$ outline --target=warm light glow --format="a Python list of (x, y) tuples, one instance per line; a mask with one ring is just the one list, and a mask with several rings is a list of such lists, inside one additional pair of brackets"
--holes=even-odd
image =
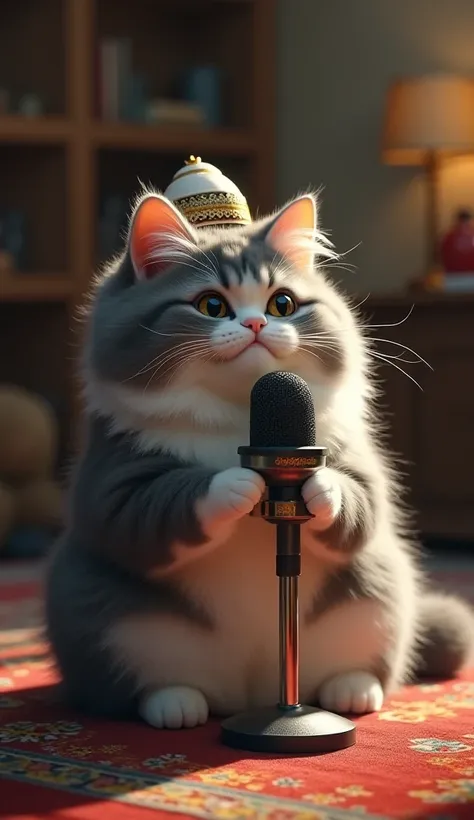
[(459, 155), (474, 152), (474, 78), (445, 75), (432, 75), (398, 81), (389, 90), (386, 103), (382, 145), (382, 154), (385, 162), (394, 165), (426, 165), (434, 155)]

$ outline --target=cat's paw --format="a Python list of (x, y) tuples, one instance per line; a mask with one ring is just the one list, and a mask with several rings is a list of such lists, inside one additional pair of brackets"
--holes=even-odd
[(314, 517), (309, 524), (315, 532), (323, 532), (333, 524), (341, 509), (342, 503), (342, 490), (336, 472), (328, 468), (323, 467), (313, 473), (302, 486), (302, 497), (308, 510)]
[(209, 711), (207, 703), (202, 693), (192, 688), (184, 686), (166, 688), (149, 693), (143, 696), (139, 708), (140, 716), (150, 725), (159, 729), (171, 729), (192, 728), (206, 723)]
[(239, 519), (252, 511), (261, 498), (265, 488), (264, 479), (257, 473), (252, 470), (244, 468), (230, 468), (215, 475), (211, 481), (207, 495), (198, 502), (196, 511), (204, 532), (210, 537), (214, 536), (219, 529)]
[(323, 709), (342, 714), (363, 714), (380, 711), (383, 705), (384, 695), (381, 683), (373, 674), (363, 671), (355, 671), (340, 674), (326, 681), (320, 688), (318, 695), (318, 702)]

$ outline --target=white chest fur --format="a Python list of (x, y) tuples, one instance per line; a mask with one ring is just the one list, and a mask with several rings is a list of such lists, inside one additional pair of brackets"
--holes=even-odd
[[(117, 624), (108, 636), (108, 641), (127, 667), (134, 671), (143, 687), (159, 689), (166, 686), (186, 685), (203, 691), (213, 714), (226, 714), (250, 707), (276, 703), (279, 695), (278, 586), (275, 568), (275, 532), (273, 526), (259, 519), (246, 517), (228, 541), (209, 554), (182, 567), (179, 581), (195, 599), (202, 601), (215, 618), (215, 630), (209, 631), (173, 616), (135, 616)], [(342, 608), (325, 617), (327, 621), (306, 626), (301, 617), (301, 652), (300, 683), (301, 699), (306, 702), (314, 700), (316, 686), (331, 673), (355, 659), (374, 657), (380, 643), (378, 632), (374, 633), (374, 606), (369, 602), (350, 604), (353, 611), (349, 613)], [(300, 611), (302, 615), (310, 609), (312, 601), (324, 583), (326, 572), (316, 558), (303, 550), (300, 584)]]

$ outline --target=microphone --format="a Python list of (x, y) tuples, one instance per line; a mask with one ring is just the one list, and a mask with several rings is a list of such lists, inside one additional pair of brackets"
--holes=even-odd
[(312, 517), (301, 498), (301, 486), (316, 469), (326, 465), (327, 448), (316, 445), (316, 428), (314, 406), (310, 389), (302, 378), (289, 372), (272, 372), (260, 378), (253, 387), (250, 398), (250, 445), (238, 447), (241, 466), (254, 470), (265, 479), (266, 489), (263, 499), (251, 513), (276, 526), (276, 574), (279, 580), (279, 653), (280, 695), (278, 706), (236, 715), (224, 721), (221, 726), (221, 741), (229, 746), (252, 751), (279, 753), (323, 753), (342, 749), (355, 744), (356, 726), (346, 718), (299, 703), (299, 616), (298, 585), (301, 568), (300, 527)]
[(314, 406), (310, 389), (304, 380), (294, 374), (286, 372), (272, 372), (260, 378), (252, 389), (250, 405), (250, 446), (238, 447), (242, 467), (253, 469), (264, 477), (267, 487), (265, 497), (253, 514), (261, 516), (277, 526), (276, 574), (280, 577), (295, 577), (301, 572), (300, 525), (311, 518), (301, 497), (300, 488), (315, 469), (326, 464), (326, 447), (316, 447), (316, 430)]

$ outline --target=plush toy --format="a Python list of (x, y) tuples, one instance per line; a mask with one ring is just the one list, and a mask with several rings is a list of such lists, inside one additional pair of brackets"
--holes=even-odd
[(15, 553), (14, 545), (27, 540), (31, 552), (35, 531), (38, 537), (38, 543), (45, 544), (45, 537), (54, 534), (60, 527), (62, 519), (62, 494), (59, 484), (52, 479), (57, 454), (58, 438), (56, 419), (50, 405), (42, 398), (18, 386), (2, 385), (0, 389), (0, 550)]

